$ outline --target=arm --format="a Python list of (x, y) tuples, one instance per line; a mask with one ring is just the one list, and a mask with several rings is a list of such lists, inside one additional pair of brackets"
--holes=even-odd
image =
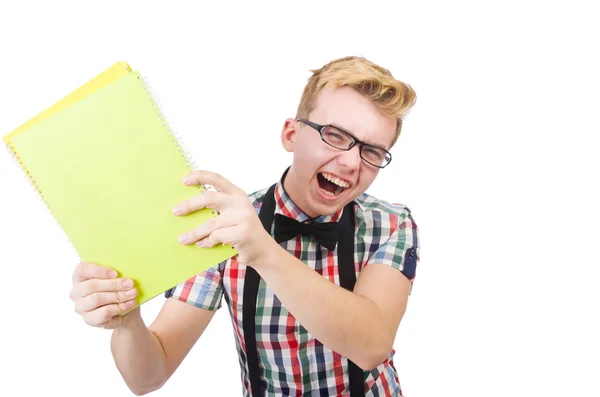
[[(407, 268), (406, 251), (413, 246), (417, 247), (416, 225), (409, 219), (397, 227), (390, 237), (372, 256), (358, 278), (353, 293), (328, 281), (279, 246), (265, 230), (244, 192), (220, 175), (206, 171), (194, 171), (183, 180), (187, 185), (208, 184), (217, 188), (217, 192), (207, 192), (177, 204), (172, 211), (179, 217), (202, 208), (219, 209), (220, 215), (197, 227), (182, 234), (179, 241), (184, 245), (194, 243), (201, 248), (208, 248), (220, 243), (232, 245), (238, 252), (238, 261), (252, 267), (258, 272), (290, 312), (311, 333), (331, 349), (349, 358), (364, 369), (372, 368), (384, 361), (392, 346), (398, 326), (404, 314), (411, 285), (413, 261)], [(413, 255), (411, 261), (417, 259)]]
[(272, 249), (267, 261), (256, 270), (289, 311), (319, 341), (333, 350), (349, 358), (364, 370), (370, 370), (383, 362), (391, 350), (399, 324), (405, 312), (412, 281), (399, 271), (387, 265), (377, 264), (368, 264), (358, 278), (353, 292), (348, 291), (332, 283), (308, 267), (278, 245)]
[[(89, 262), (79, 262), (73, 274), (73, 287), (69, 296), (73, 300), (76, 311), (88, 325), (108, 329), (114, 329), (111, 340), (111, 350), (116, 364), (127, 385), (135, 394), (140, 395), (160, 388), (174, 372), (194, 344), (206, 328), (214, 313), (211, 307), (201, 309), (173, 299), (168, 300), (150, 328), (146, 327), (141, 316), (139, 307), (122, 316), (120, 315), (135, 305), (136, 289), (131, 279), (119, 278), (117, 272), (110, 268)], [(214, 288), (203, 289), (213, 294), (220, 293)], [(203, 278), (196, 275), (195, 280), (202, 284)], [(209, 280), (213, 282), (214, 277)]]
[(111, 350), (117, 367), (127, 385), (135, 395), (141, 395), (154, 391), (162, 387), (175, 371), (204, 331), (214, 315), (214, 311), (198, 308), (175, 299), (168, 299), (155, 320), (148, 328), (144, 323), (138, 309), (126, 315), (120, 327), (114, 330), (111, 339)]

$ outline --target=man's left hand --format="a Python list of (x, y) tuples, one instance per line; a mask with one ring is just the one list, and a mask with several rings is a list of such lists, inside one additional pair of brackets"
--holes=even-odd
[(249, 199), (244, 191), (219, 174), (207, 171), (193, 171), (184, 178), (183, 183), (192, 186), (201, 184), (213, 186), (217, 191), (208, 190), (196, 196), (177, 204), (172, 210), (175, 215), (182, 216), (203, 208), (209, 208), (219, 210), (219, 215), (196, 228), (188, 231), (180, 236), (179, 243), (186, 245), (195, 243), (198, 247), (207, 248), (212, 247), (220, 243), (229, 244), (238, 252), (238, 259), (240, 263), (250, 266), (263, 261), (271, 246), (277, 244), (265, 230)]

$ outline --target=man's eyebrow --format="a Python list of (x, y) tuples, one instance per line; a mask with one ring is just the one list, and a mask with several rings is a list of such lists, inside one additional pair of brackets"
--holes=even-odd
[(328, 125), (330, 125), (339, 129), (343, 131), (352, 135), (355, 135), (353, 134), (347, 129), (341, 126), (336, 123), (331, 123)]
[[(355, 137), (355, 135), (347, 129), (343, 127), (342, 127), (336, 123), (332, 122), (333, 123), (328, 124), (339, 129)], [(365, 142), (366, 143), (383, 149), (387, 151), (389, 150), (385, 145), (377, 143)]]

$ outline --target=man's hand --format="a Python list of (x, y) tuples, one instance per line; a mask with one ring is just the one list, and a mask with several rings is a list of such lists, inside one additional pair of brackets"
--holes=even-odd
[(238, 259), (240, 263), (250, 266), (262, 263), (272, 247), (277, 245), (263, 227), (245, 192), (223, 177), (215, 173), (204, 171), (193, 171), (185, 177), (183, 183), (190, 186), (202, 184), (213, 186), (217, 191), (208, 191), (177, 204), (173, 210), (174, 214), (180, 216), (185, 215), (203, 208), (209, 208), (219, 210), (219, 215), (196, 228), (188, 231), (180, 236), (179, 242), (185, 245), (194, 243), (198, 246), (204, 248), (212, 247), (220, 243), (229, 244), (238, 252)]
[(135, 306), (137, 290), (134, 286), (133, 280), (125, 278), (117, 278), (117, 272), (107, 267), (87, 262), (80, 262), (76, 267), (72, 277), (73, 286), (70, 295), (75, 307), (75, 311), (80, 314), (88, 325), (110, 329), (118, 328), (127, 316), (133, 313), (139, 316), (139, 307), (124, 316), (119, 315)]

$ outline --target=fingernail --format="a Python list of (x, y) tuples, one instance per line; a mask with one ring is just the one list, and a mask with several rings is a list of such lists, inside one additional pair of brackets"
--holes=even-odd
[(180, 236), (179, 239), (178, 239), (181, 244), (185, 244), (187, 242), (187, 238), (184, 236)]
[(134, 306), (136, 301), (134, 300), (129, 300), (131, 301), (127, 301), (126, 304), (127, 307), (132, 307)]
[(190, 182), (190, 181), (188, 177), (184, 177), (182, 181), (182, 183), (186, 184)]
[(117, 273), (117, 272), (113, 270), (109, 272), (108, 275), (109, 278), (116, 278), (118, 274)]
[(174, 215), (178, 215), (182, 212), (177, 208), (173, 208), (172, 212)]
[(205, 240), (203, 240), (205, 239), (201, 240), (197, 242), (196, 241), (196, 246), (201, 247), (205, 247)]
[(130, 279), (128, 279), (123, 282), (123, 287), (126, 288), (132, 288), (133, 286), (133, 281)]
[(127, 297), (131, 297), (135, 295), (137, 292), (137, 290), (135, 289), (131, 289), (127, 291), (126, 290), (125, 294)]

